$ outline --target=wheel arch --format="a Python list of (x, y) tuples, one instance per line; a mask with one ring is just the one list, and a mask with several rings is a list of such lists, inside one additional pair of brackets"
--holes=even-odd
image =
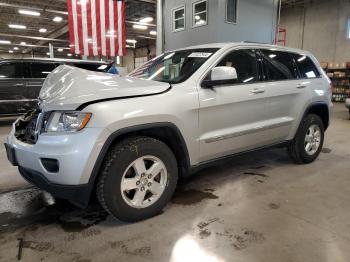
[(89, 185), (92, 191), (95, 186), (99, 173), (101, 167), (108, 151), (114, 144), (128, 137), (135, 136), (146, 136), (154, 138), (159, 140), (163, 142), (168, 145), (173, 152), (178, 163), (179, 169), (179, 177), (184, 177), (188, 174), (190, 166), (190, 160), (187, 145), (179, 129), (175, 124), (168, 122), (160, 122), (156, 123), (144, 124), (123, 128), (114, 132), (108, 137), (101, 150), (94, 165), (89, 181)]
[(323, 123), (324, 130), (326, 131), (329, 125), (330, 120), (330, 116), (329, 111), (328, 104), (324, 102), (315, 102), (308, 106), (304, 114), (302, 119), (309, 114), (313, 114), (318, 115), (321, 119)]

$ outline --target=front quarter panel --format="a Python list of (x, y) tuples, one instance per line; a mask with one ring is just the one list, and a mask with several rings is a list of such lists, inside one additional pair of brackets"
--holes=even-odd
[(187, 80), (185, 84), (174, 85), (171, 90), (163, 94), (141, 97), (128, 98), (102, 102), (92, 104), (83, 109), (83, 111), (92, 112), (93, 116), (88, 125), (90, 127), (106, 127), (112, 133), (122, 129), (140, 125), (164, 122), (170, 123), (176, 126), (182, 135), (187, 146), (191, 165), (197, 163), (199, 149), (198, 146), (198, 94), (194, 84)]

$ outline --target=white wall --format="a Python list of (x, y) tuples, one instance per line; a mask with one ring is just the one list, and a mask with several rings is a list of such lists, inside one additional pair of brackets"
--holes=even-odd
[[(207, 0), (208, 6), (207, 20), (208, 24), (203, 26), (197, 27), (192, 27), (192, 19), (193, 3), (199, 0), (164, 0), (164, 17), (163, 21), (164, 31), (164, 50), (171, 50), (194, 45), (219, 42), (230, 42), (247, 41), (269, 43), (273, 42), (275, 34), (278, 0), (238, 0), (237, 13), (237, 24), (226, 23), (225, 16), (226, 4), (226, 0)], [(185, 11), (186, 23), (185, 30), (173, 33), (172, 14), (173, 9), (185, 4)]]
[(330, 62), (331, 61), (336, 61), (343, 62), (350, 61), (350, 40), (346, 39), (347, 24), (347, 20), (350, 15), (350, 4), (348, 0), (318, 0), (306, 6), (306, 8), (300, 7), (287, 8), (282, 10), (281, 15), (281, 26), (287, 28), (287, 46), (299, 48), (311, 51), (320, 61)]

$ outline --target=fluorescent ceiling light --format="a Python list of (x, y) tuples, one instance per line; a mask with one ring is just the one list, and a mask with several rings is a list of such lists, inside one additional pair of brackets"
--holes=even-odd
[(47, 52), (46, 55), (50, 55), (50, 52)]
[(18, 11), (20, 14), (34, 16), (40, 16), (40, 13), (36, 11), (29, 10), (19, 9)]
[(24, 25), (11, 24), (7, 25), (11, 28), (16, 29), (26, 29), (26, 26)]
[(126, 42), (129, 43), (133, 43), (133, 44), (137, 43), (137, 40), (133, 39), (126, 39)]
[(146, 17), (144, 18), (139, 20), (140, 23), (149, 23), (153, 21), (153, 17)]
[(63, 48), (58, 48), (57, 51), (62, 52), (63, 50)]
[(40, 73), (45, 74), (50, 74), (52, 72), (47, 71), (43, 71)]
[(134, 29), (145, 30), (148, 28), (146, 25), (142, 25), (134, 24), (133, 27)]
[(41, 33), (46, 33), (47, 31), (47, 29), (45, 28), (40, 28), (39, 31)]
[(278, 55), (274, 54), (270, 54), (269, 57), (272, 58), (276, 57)]
[(157, 35), (157, 32), (153, 30), (149, 32), (151, 36), (152, 35)]
[(11, 44), (11, 41), (5, 40), (0, 40), (0, 44)]
[(19, 48), (17, 47), (12, 48), (15, 50), (19, 50)]
[(57, 16), (53, 18), (53, 21), (56, 22), (60, 22), (64, 19), (61, 17)]
[(26, 45), (26, 42), (20, 42), (20, 45)]
[(68, 53), (67, 56), (71, 57), (73, 55), (70, 53)]
[(9, 53), (13, 53), (14, 51), (13, 50), (9, 50)]

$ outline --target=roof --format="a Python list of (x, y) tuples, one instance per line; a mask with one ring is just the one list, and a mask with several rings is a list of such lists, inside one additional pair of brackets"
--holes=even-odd
[(214, 43), (199, 45), (192, 46), (176, 49), (179, 50), (193, 49), (212, 48), (220, 48), (218, 49), (224, 48), (228, 48), (242, 46), (242, 47), (247, 46), (245, 47), (262, 48), (275, 49), (277, 50), (293, 52), (303, 54), (308, 54), (309, 52), (304, 50), (276, 45), (262, 43), (250, 42), (223, 42), (221, 43)]

